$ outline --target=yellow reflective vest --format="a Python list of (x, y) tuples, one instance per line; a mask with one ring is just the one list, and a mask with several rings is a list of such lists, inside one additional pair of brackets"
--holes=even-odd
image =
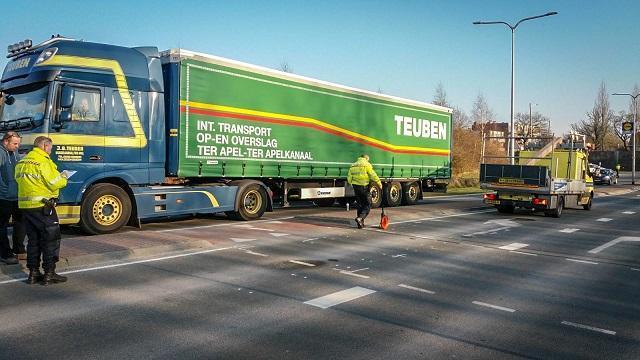
[(378, 176), (374, 171), (372, 166), (367, 159), (363, 157), (359, 157), (356, 162), (352, 164), (348, 172), (347, 179), (348, 183), (352, 185), (358, 185), (365, 186), (372, 182), (376, 183), (381, 189), (382, 185)]
[(39, 148), (35, 147), (26, 156), (17, 163), (15, 170), (15, 178), (18, 185), (18, 204), (20, 209), (39, 208), (44, 206), (43, 199), (57, 198), (59, 194), (59, 190), (67, 185), (67, 179), (57, 171), (57, 167), (46, 152)]

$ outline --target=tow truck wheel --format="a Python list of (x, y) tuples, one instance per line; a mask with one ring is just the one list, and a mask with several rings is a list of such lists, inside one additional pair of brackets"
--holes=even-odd
[(106, 183), (92, 185), (86, 193), (82, 201), (80, 219), (80, 225), (83, 231), (90, 234), (104, 234), (116, 231), (127, 223), (131, 214), (131, 201), (127, 193), (121, 188), (115, 185)]
[(382, 190), (376, 185), (372, 185), (374, 186), (371, 186), (369, 191), (371, 198), (371, 207), (373, 208), (379, 208), (382, 202)]
[(383, 200), (386, 206), (391, 207), (400, 206), (402, 199), (402, 188), (400, 182), (393, 181), (385, 184), (384, 189), (384, 198)]
[(412, 182), (403, 186), (403, 203), (407, 205), (413, 205), (417, 203), (419, 196), (420, 187), (417, 182)]
[(239, 202), (238, 211), (227, 212), (228, 216), (234, 219), (247, 221), (260, 218), (266, 210), (267, 206), (267, 194), (263, 187), (257, 184), (252, 184), (242, 189), (238, 195)]
[(586, 210), (591, 210), (592, 206), (592, 196), (590, 196), (587, 204), (583, 204), (583, 209)]
[(564, 200), (563, 196), (558, 196), (558, 200), (556, 208), (545, 212), (545, 215), (550, 216), (555, 218), (559, 218), (561, 215), (563, 210), (564, 204)]

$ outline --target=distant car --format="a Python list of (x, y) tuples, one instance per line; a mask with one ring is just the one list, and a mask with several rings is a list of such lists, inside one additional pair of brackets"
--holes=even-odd
[(596, 169), (593, 180), (595, 184), (601, 184), (612, 185), (618, 183), (618, 178), (615, 171), (611, 169), (603, 168), (599, 168), (601, 169)]

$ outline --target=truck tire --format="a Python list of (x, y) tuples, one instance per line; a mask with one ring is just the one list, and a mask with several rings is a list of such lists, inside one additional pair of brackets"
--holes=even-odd
[(317, 206), (322, 207), (331, 207), (333, 206), (335, 202), (335, 198), (319, 198), (321, 199), (316, 199), (313, 201)]
[(89, 234), (104, 234), (113, 232), (121, 228), (128, 222), (131, 215), (131, 200), (127, 192), (117, 185), (106, 183), (100, 183), (90, 187), (87, 191), (82, 201), (80, 219), (80, 225), (83, 231)]
[(229, 217), (236, 220), (248, 221), (260, 218), (264, 213), (266, 211), (268, 198), (266, 192), (263, 187), (257, 184), (251, 184), (241, 189), (239, 193), (236, 195), (239, 202), (238, 211), (225, 212)]
[(378, 186), (374, 185), (370, 187), (369, 191), (371, 198), (371, 207), (374, 208), (379, 208), (382, 203), (382, 191)]
[(515, 208), (515, 206), (511, 205), (497, 205), (496, 207), (498, 212), (500, 213), (511, 214), (514, 212)]
[(395, 207), (400, 205), (402, 201), (402, 185), (398, 182), (395, 181), (384, 184), (384, 197), (383, 199), (385, 206), (391, 207)]
[(549, 216), (556, 218), (560, 218), (563, 211), (564, 205), (564, 200), (563, 196), (558, 196), (558, 200), (556, 208), (551, 210), (546, 211), (544, 215)]
[(584, 204), (582, 205), (584, 210), (589, 210), (587, 211), (591, 210), (592, 206), (592, 196), (590, 196), (587, 204)]
[(420, 187), (417, 182), (411, 182), (409, 183), (403, 184), (403, 203), (407, 205), (413, 205), (417, 203), (419, 198)]

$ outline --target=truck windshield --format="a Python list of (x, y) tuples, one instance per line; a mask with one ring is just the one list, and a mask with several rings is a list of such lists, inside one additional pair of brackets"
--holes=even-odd
[(49, 88), (47, 83), (40, 83), (7, 90), (3, 92), (2, 106), (0, 108), (0, 130), (20, 130), (31, 129), (42, 125), (44, 118)]

